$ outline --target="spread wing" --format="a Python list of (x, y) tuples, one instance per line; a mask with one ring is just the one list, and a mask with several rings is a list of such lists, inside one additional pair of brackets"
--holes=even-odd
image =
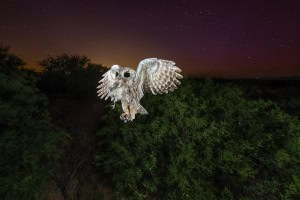
[(118, 83), (116, 80), (116, 72), (119, 68), (118, 66), (114, 65), (113, 67), (104, 74), (101, 76), (103, 77), (99, 82), (99, 86), (97, 87), (98, 91), (97, 90), (98, 95), (101, 99), (105, 97), (105, 101), (106, 100), (110, 97), (111, 97), (113, 101), (114, 98), (113, 91), (118, 85)]
[(178, 79), (182, 79), (182, 75), (180, 75), (181, 70), (176, 66), (175, 67), (175, 62), (167, 60), (160, 59), (154, 58), (147, 58), (149, 59), (142, 60), (139, 64), (137, 70), (136, 81), (139, 93), (140, 93), (140, 97), (143, 96), (143, 91), (151, 91), (154, 95), (166, 93), (174, 91), (177, 87), (177, 86), (181, 84)]

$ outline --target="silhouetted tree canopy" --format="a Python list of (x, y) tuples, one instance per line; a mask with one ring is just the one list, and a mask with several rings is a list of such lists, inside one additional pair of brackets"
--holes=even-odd
[(15, 55), (11, 53), (10, 52), (10, 48), (9, 46), (5, 46), (0, 44), (0, 69), (2, 73), (7, 73), (14, 72), (21, 67), (25, 65), (25, 62)]
[(106, 69), (100, 64), (89, 63), (91, 62), (86, 56), (72, 55), (63, 54), (55, 57), (50, 56), (40, 62), (40, 66), (44, 69), (41, 80), (39, 84), (43, 92), (50, 93), (61, 93), (68, 94), (74, 97), (81, 98), (86, 98), (91, 96), (95, 96), (94, 88), (96, 87), (97, 82), (103, 73)]

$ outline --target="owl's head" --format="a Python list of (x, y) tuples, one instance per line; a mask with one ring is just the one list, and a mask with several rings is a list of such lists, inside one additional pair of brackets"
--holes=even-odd
[(132, 69), (128, 67), (122, 67), (118, 65), (113, 65), (111, 68), (111, 75), (115, 81), (119, 83), (119, 86), (128, 86), (132, 85), (135, 77), (135, 70)]

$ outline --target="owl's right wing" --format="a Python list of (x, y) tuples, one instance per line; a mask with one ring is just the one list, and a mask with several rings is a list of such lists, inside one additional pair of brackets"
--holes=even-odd
[(176, 90), (177, 86), (181, 84), (178, 79), (182, 79), (181, 69), (177, 67), (173, 61), (166, 60), (154, 58), (149, 58), (141, 61), (138, 66), (137, 70), (136, 79), (137, 86), (139, 89), (140, 95), (143, 96), (143, 91), (151, 91), (154, 95), (159, 94), (167, 93)]
[(118, 83), (116, 80), (116, 73), (119, 69), (119, 66), (115, 65), (113, 67), (101, 76), (103, 77), (99, 82), (99, 86), (97, 87), (98, 91), (97, 90), (98, 95), (101, 99), (105, 97), (105, 101), (106, 100), (110, 97), (113, 99), (112, 93), (114, 89), (115, 89), (118, 87)]

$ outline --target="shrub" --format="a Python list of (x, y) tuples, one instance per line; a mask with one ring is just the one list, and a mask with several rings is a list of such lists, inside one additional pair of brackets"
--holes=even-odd
[(276, 199), (287, 199), (299, 195), (299, 172), (300, 124), (298, 120), (283, 112), (273, 102), (258, 100), (246, 100), (239, 88), (226, 84), (217, 84), (210, 80), (203, 81), (191, 80), (185, 80), (180, 88), (171, 94), (153, 97), (145, 96), (142, 103), (150, 114), (145, 116), (138, 115), (136, 120), (131, 123), (124, 123), (119, 120), (120, 106), (117, 111), (109, 111), (103, 120), (104, 128), (100, 129), (98, 138), (101, 145), (97, 153), (96, 160), (98, 169), (111, 176), (115, 194), (118, 198), (133, 199)]
[(48, 179), (55, 167), (55, 161), (61, 154), (61, 147), (67, 139), (68, 135), (62, 131), (54, 129), (51, 124), (46, 108), (47, 100), (45, 96), (39, 93), (35, 85), (36, 80), (33, 75), (25, 70), (20, 69), (22, 61), (16, 56), (9, 53), (9, 48), (5, 47), (0, 47), (0, 154), (0, 199), (40, 199), (41, 190), (43, 189), (43, 185)]

